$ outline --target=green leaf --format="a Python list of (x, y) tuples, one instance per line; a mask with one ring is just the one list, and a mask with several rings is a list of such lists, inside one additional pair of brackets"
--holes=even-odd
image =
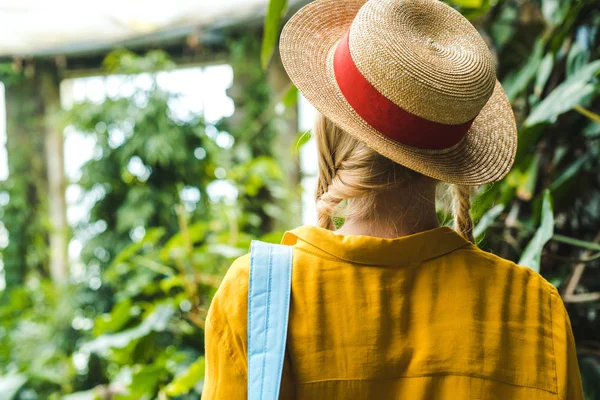
[(546, 21), (551, 25), (556, 26), (560, 24), (564, 19), (568, 13), (571, 2), (570, 0), (542, 0), (542, 13)]
[(335, 229), (340, 229), (343, 225), (345, 221), (345, 218), (337, 217), (333, 217), (333, 221)]
[(298, 96), (298, 90), (295, 85), (291, 85), (291, 86), (286, 92), (282, 98), (282, 102), (286, 107), (290, 107), (294, 106), (297, 102)]
[(299, 132), (296, 139), (292, 144), (291, 154), (298, 155), (302, 147), (303, 146), (310, 141), (310, 140), (312, 136), (309, 130), (305, 132)]
[[(167, 261), (171, 259), (179, 259), (185, 256), (186, 252), (186, 245), (183, 233), (179, 232), (171, 237), (160, 251), (160, 257), (163, 261)], [(196, 243), (204, 239), (208, 232), (209, 232), (208, 225), (205, 221), (200, 221), (189, 226), (188, 231), (189, 238), (192, 244)]]
[(544, 191), (541, 215), (541, 224), (531, 240), (526, 247), (518, 263), (518, 264), (529, 267), (538, 273), (540, 269), (541, 253), (546, 243), (552, 238), (554, 231), (554, 220), (551, 194), (549, 190)]
[(220, 244), (210, 244), (207, 248), (210, 253), (220, 255), (226, 258), (233, 258), (238, 257), (246, 253), (246, 251), (242, 249), (232, 246), (225, 244)]
[(148, 229), (143, 239), (139, 242), (135, 242), (130, 244), (126, 247), (115, 257), (114, 262), (115, 264), (127, 261), (135, 254), (139, 252), (144, 246), (149, 245), (155, 245), (164, 235), (166, 231), (164, 228), (151, 228), (153, 229)]
[(27, 381), (27, 377), (23, 375), (19, 374), (11, 374), (4, 376), (0, 376), (0, 400), (11, 400), (25, 383)]
[(498, 200), (504, 188), (509, 187), (505, 179), (499, 183), (495, 184), (490, 184), (482, 187), (477, 193), (472, 203), (471, 213), (474, 220), (479, 221), (483, 216), (488, 211), (497, 204), (506, 204), (503, 202)]
[(569, 237), (557, 234), (553, 235), (553, 240), (555, 241), (590, 250), (600, 251), (600, 244), (593, 242), (589, 241), (585, 241)]
[(116, 303), (115, 305), (109, 314), (103, 314), (96, 318), (93, 331), (95, 336), (98, 336), (110, 332), (115, 332), (122, 328), (131, 318), (132, 314), (131, 312), (132, 304), (131, 299), (127, 298)]
[(491, 24), (489, 30), (494, 42), (494, 46), (499, 53), (514, 35), (517, 27), (518, 11), (518, 7), (501, 7), (497, 18)]
[(583, 165), (587, 162), (590, 157), (589, 153), (584, 156), (576, 158), (575, 162), (574, 162), (562, 172), (558, 178), (552, 182), (548, 189), (553, 192), (566, 182), (573, 178), (580, 170)]
[(567, 56), (566, 73), (568, 78), (573, 75), (580, 69), (588, 63), (590, 54), (587, 48), (579, 42), (575, 41), (571, 47)]
[(523, 163), (526, 163), (531, 154), (535, 153), (540, 141), (540, 139), (545, 132), (544, 125), (537, 125), (533, 126), (524, 127), (518, 131), (517, 152), (515, 159), (515, 167), (521, 168)]
[(156, 261), (152, 258), (141, 256), (133, 256), (131, 259), (132, 262), (139, 266), (146, 268), (151, 271), (157, 274), (162, 275), (170, 276), (174, 274), (174, 272), (172, 268), (168, 266), (162, 264)]
[(539, 98), (542, 94), (546, 84), (551, 74), (552, 70), (554, 66), (554, 56), (552, 53), (548, 53), (542, 60), (539, 66), (536, 77), (534, 88), (534, 95)]
[(95, 389), (90, 390), (77, 392), (66, 395), (61, 397), (61, 400), (95, 400), (99, 398), (101, 398), (100, 397)]
[(287, 8), (287, 0), (270, 0), (265, 18), (262, 44), (261, 51), (261, 64), (264, 69), (266, 69), (270, 61), (276, 45), (278, 37), (281, 19), (285, 13)]
[(481, 218), (475, 227), (473, 231), (474, 237), (477, 238), (481, 236), (487, 229), (505, 209), (505, 204), (497, 204), (486, 212)]
[(181, 275), (173, 275), (161, 280), (160, 283), (160, 287), (163, 292), (168, 293), (170, 292), (170, 290), (176, 287), (180, 287), (181, 288), (185, 287), (185, 277)]
[(190, 365), (183, 373), (179, 375), (170, 383), (165, 388), (165, 393), (170, 396), (180, 396), (189, 392), (205, 375), (205, 357), (201, 357)]
[(558, 116), (572, 109), (587, 100), (593, 94), (598, 90), (591, 80), (600, 70), (600, 59), (581, 68), (572, 76), (558, 86), (545, 98), (535, 107), (525, 122), (525, 126), (532, 126), (540, 123), (549, 122), (555, 122)]
[(132, 380), (128, 387), (129, 394), (123, 398), (129, 400), (134, 400), (146, 398), (151, 398), (146, 396), (155, 392), (159, 383), (165, 374), (166, 372), (164, 365), (156, 364), (136, 366), (135, 371), (132, 376)]
[(538, 39), (535, 44), (533, 52), (529, 57), (525, 65), (518, 69), (511, 71), (505, 79), (502, 85), (508, 97), (511, 102), (526, 88), (534, 76), (535, 76), (542, 61), (542, 54), (544, 46), (544, 42), (540, 39)]
[(449, 3), (453, 5), (465, 8), (475, 8), (473, 9), (481, 8), (483, 5), (483, 0), (449, 0)]
[(521, 199), (525, 201), (529, 201), (533, 196), (534, 191), (536, 186), (540, 160), (540, 155), (536, 154), (532, 159), (530, 164), (526, 171), (519, 174), (519, 181), (516, 194)]
[(152, 312), (148, 314), (142, 322), (137, 327), (114, 334), (105, 334), (87, 343), (82, 346), (82, 351), (91, 353), (104, 354), (111, 348), (123, 348), (133, 341), (145, 336), (154, 331), (159, 332), (165, 330), (169, 321), (174, 314), (175, 310), (171, 304), (167, 303), (163, 303), (156, 306)]
[(591, 137), (595, 137), (600, 135), (600, 122), (598, 122), (591, 120), (586, 126), (583, 130), (582, 132), (583, 136), (590, 138)]

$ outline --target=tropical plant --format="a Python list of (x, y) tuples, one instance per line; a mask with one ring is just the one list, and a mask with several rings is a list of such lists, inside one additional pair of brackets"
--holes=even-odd
[[(265, 115), (261, 125), (254, 127), (252, 139), (244, 134), (257, 112), (271, 102), (265, 75), (257, 60), (246, 65), (247, 75), (241, 96), (255, 101), (236, 105), (245, 117), (239, 125), (224, 120), (209, 129), (200, 116), (194, 115), (181, 119), (169, 108), (178, 95), (162, 89), (157, 82), (157, 75), (174, 67), (164, 53), (155, 51), (142, 56), (121, 50), (109, 55), (104, 62), (108, 72), (134, 80), (143, 74), (151, 84), (137, 88), (130, 96), (110, 96), (100, 103), (89, 102), (77, 104), (65, 114), (67, 130), (76, 130), (94, 138), (96, 145), (95, 157), (83, 165), (81, 178), (77, 183), (94, 201), (88, 220), (75, 228), (75, 234), (86, 241), (82, 255), (83, 268), (61, 287), (36, 274), (28, 274), (24, 284), (13, 289), (0, 306), (0, 398), (33, 399), (108, 399), (199, 398), (204, 374), (204, 320), (210, 300), (232, 260), (248, 251), (251, 238), (278, 242), (282, 234), (273, 231), (273, 226), (286, 227), (285, 214), (288, 187), (272, 150), (275, 137), (271, 115)], [(207, 131), (222, 132), (227, 127), (235, 140), (226, 152)], [(216, 183), (227, 186), (242, 199), (209, 196), (209, 186)], [(253, 41), (241, 41), (232, 44), (233, 60), (241, 63)], [(182, 194), (185, 190), (197, 193), (192, 200)], [(250, 201), (253, 196), (264, 201)]]
[[(81, 257), (86, 264), (106, 265), (131, 241), (130, 235), (143, 234), (143, 230), (153, 226), (163, 227), (171, 235), (177, 230), (177, 216), (174, 207), (187, 192), (194, 195), (187, 205), (195, 217), (205, 218), (208, 214), (208, 198), (206, 187), (215, 177), (217, 162), (222, 156), (222, 149), (205, 133), (205, 124), (201, 116), (193, 114), (181, 116), (172, 107), (177, 104), (178, 95), (162, 88), (157, 81), (159, 72), (171, 70), (175, 67), (164, 52), (152, 51), (142, 58), (123, 49), (109, 54), (103, 62), (108, 74), (122, 74), (130, 81), (133, 92), (126, 96), (118, 93), (100, 103), (89, 101), (77, 104), (69, 111), (67, 129), (85, 134), (94, 138), (96, 156), (84, 164), (78, 184), (84, 192), (83, 196), (92, 196), (94, 201), (89, 219), (76, 228), (76, 232), (88, 236)], [(148, 78), (145, 85), (136, 84), (141, 74)]]

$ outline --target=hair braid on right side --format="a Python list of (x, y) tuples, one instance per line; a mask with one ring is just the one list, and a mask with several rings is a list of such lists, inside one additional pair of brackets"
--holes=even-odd
[(454, 229), (462, 236), (470, 242), (475, 243), (475, 239), (473, 235), (473, 230), (474, 226), (470, 211), (471, 211), (471, 199), (472, 187), (461, 185), (456, 185), (452, 185), (452, 204), (454, 219)]

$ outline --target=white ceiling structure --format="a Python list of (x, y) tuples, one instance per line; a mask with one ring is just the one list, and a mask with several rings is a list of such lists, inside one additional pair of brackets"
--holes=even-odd
[[(212, 26), (225, 26), (264, 16), (268, 0), (100, 0), (0, 0), (0, 56), (25, 56), (82, 53), (127, 43), (135, 39), (156, 35), (185, 36), (185, 33), (201, 31)], [(296, 4), (307, 1), (296, 0), (289, 3)]]

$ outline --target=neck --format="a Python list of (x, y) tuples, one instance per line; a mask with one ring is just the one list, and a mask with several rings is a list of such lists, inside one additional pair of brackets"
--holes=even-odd
[(435, 184), (419, 188), (404, 188), (388, 192), (377, 197), (375, 205), (375, 218), (369, 219), (348, 218), (336, 233), (347, 235), (361, 235), (385, 238), (394, 238), (409, 235), (436, 228), (440, 226), (435, 207)]

